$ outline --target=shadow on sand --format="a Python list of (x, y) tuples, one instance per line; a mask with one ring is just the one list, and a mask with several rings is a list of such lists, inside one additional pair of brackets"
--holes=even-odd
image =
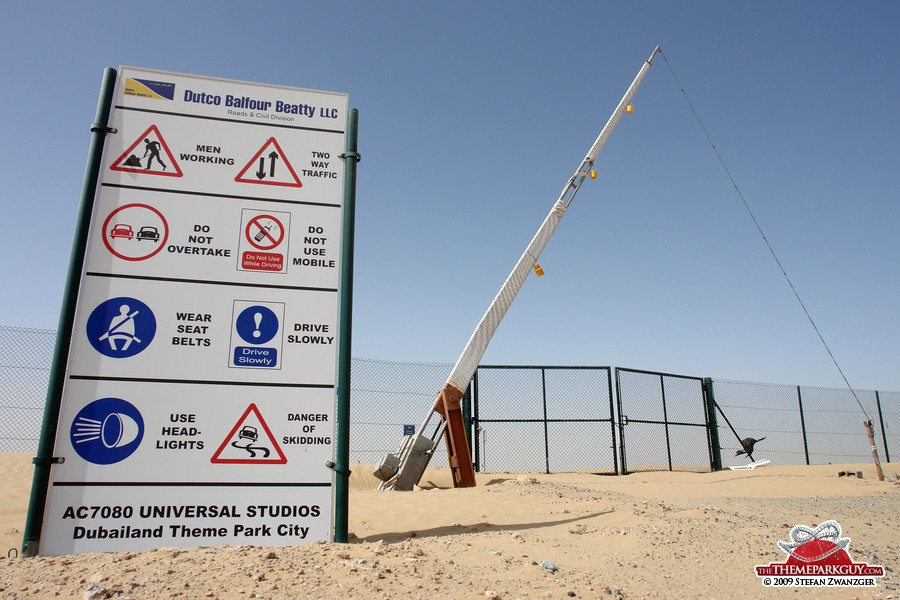
[(440, 537), (441, 536), (485, 532), (511, 532), (537, 529), (579, 522), (599, 516), (613, 513), (615, 510), (607, 510), (580, 516), (546, 522), (510, 524), (499, 525), (486, 522), (469, 525), (456, 524), (431, 528), (430, 529), (400, 532), (391, 532), (355, 538), (351, 543), (367, 543), (382, 540), (386, 543), (394, 543), (413, 538)]

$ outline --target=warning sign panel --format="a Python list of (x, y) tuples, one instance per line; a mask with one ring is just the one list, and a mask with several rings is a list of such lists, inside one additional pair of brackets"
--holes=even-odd
[(113, 170), (127, 172), (169, 176), (182, 178), (183, 174), (163, 137), (155, 125), (151, 125), (143, 134), (138, 137), (109, 168)]
[(290, 545), (333, 538), (335, 474), (326, 464), (336, 458), (335, 409), (339, 357), (350, 351), (340, 328), (343, 265), (345, 234), (345, 162), (337, 159), (349, 142), (347, 94), (124, 67), (104, 78), (103, 97), (111, 99), (104, 150), (83, 251), (84, 267), (71, 274), (70, 299), (75, 308), (71, 343), (53, 365), (65, 379), (51, 456), (60, 458), (40, 484), (48, 498), (28, 524), (41, 535), (26, 544), (40, 555), (147, 550), (151, 548), (233, 545)]
[(303, 187), (291, 164), (275, 138), (271, 137), (266, 142), (239, 173), (235, 178), (236, 182), (295, 187)]
[(250, 404), (209, 461), (215, 464), (285, 464), (287, 459), (278, 444), (255, 404)]

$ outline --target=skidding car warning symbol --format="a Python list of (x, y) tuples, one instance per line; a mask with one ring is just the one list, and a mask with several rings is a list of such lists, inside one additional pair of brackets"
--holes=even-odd
[(256, 405), (251, 403), (221, 444), (210, 460), (211, 463), (222, 464), (286, 464), (287, 460)]

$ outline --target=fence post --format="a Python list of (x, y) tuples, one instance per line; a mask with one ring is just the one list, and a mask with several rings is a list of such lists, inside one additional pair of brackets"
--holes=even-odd
[(621, 464), (621, 475), (628, 475), (626, 460), (625, 445), (625, 436), (624, 427), (627, 417), (623, 413), (622, 397), (621, 392), (620, 371), (616, 367), (615, 376), (615, 386), (618, 410), (619, 446), (619, 456)]
[(472, 455), (473, 445), (472, 411), (471, 403), (472, 401), (472, 395), (471, 393), (472, 387), (471, 383), (466, 389), (461, 400), (461, 405), (466, 436), (470, 454), (470, 457)]
[(478, 382), (478, 377), (479, 369), (475, 370), (470, 388), (472, 390), (473, 404), (473, 425), (472, 429), (474, 438), (475, 438), (473, 459), (474, 461), (474, 469), (477, 473), (481, 471), (481, 443), (479, 434), (481, 433), (481, 426), (479, 426), (479, 405)]
[(713, 382), (711, 378), (704, 378), (703, 382), (704, 396), (704, 401), (707, 414), (709, 436), (709, 440), (712, 462), (711, 466), (713, 471), (717, 471), (722, 470), (721, 448), (718, 433), (718, 429), (717, 420), (715, 412), (715, 401), (713, 389)]
[(68, 356), (73, 335), (76, 307), (88, 241), (92, 214), (102, 163), (105, 136), (112, 131), (108, 125), (117, 79), (117, 71), (107, 67), (104, 71), (94, 122), (90, 128), (91, 138), (70, 256), (69, 263), (56, 335), (56, 341), (46, 395), (40, 438), (36, 455), (33, 459), (34, 469), (32, 485), (23, 538), (22, 555), (30, 558), (37, 554), (40, 542), (52, 464), (58, 464), (58, 460), (53, 456), (62, 400)]
[(548, 429), (548, 422), (546, 396), (546, 388), (545, 369), (541, 367), (542, 396), (543, 404), (543, 419), (544, 431), (545, 453), (545, 473), (550, 474), (549, 463), (549, 452)]
[(609, 410), (611, 430), (611, 435), (613, 455), (613, 459), (615, 475), (619, 476), (618, 453), (617, 455), (616, 422), (614, 408), (611, 367), (606, 367), (607, 377), (607, 388), (609, 396)]
[(800, 413), (801, 425), (803, 436), (804, 448), (806, 460), (806, 464), (810, 465), (809, 454), (807, 436), (804, 413), (803, 408), (801, 391), (801, 387), (797, 385), (797, 393)]
[(673, 471), (671, 452), (669, 425), (667, 413), (665, 387), (663, 374), (660, 374), (661, 395), (662, 401), (663, 414), (666, 442), (669, 471)]
[(876, 401), (879, 417), (880, 426), (881, 430), (883, 443), (885, 452), (885, 459), (887, 463), (891, 463), (890, 458), (885, 430), (884, 421), (880, 400), (880, 396), (878, 391), (876, 389), (875, 393)]

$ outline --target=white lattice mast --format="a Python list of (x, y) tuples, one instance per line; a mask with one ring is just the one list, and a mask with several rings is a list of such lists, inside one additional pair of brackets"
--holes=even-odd
[[(419, 481), (434, 449), (434, 439), (443, 434), (447, 441), (448, 456), (456, 487), (470, 487), (475, 485), (474, 472), (466, 438), (460, 403), (461, 398), (472, 379), (481, 359), (498, 327), (583, 182), (590, 172), (592, 166), (621, 118), (651, 65), (653, 59), (660, 50), (658, 45), (643, 65), (578, 168), (563, 188), (562, 192), (475, 329), (448, 378), (444, 387), (438, 394), (438, 399), (417, 434), (405, 438), (403, 448), (396, 454), (390, 455), (375, 469), (375, 475), (383, 480), (382, 488), (410, 490)], [(422, 434), (435, 412), (441, 413), (442, 423), (432, 440)]]
[(659, 50), (658, 46), (644, 64), (577, 170), (568, 181), (556, 202), (480, 321), (446, 382), (461, 392), (468, 386), (489, 343), (506, 313), (584, 180), (630, 102), (648, 70), (655, 55)]

